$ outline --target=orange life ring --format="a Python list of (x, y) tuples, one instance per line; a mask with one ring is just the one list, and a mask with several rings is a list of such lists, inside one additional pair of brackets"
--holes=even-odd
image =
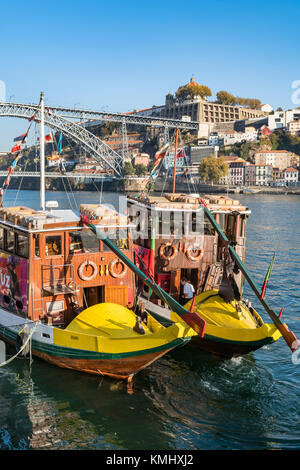
[[(116, 278), (121, 278), (125, 276), (127, 272), (127, 266), (121, 261), (117, 258), (110, 262), (109, 267), (109, 272), (111, 275), (112, 276)], [(120, 263), (122, 266), (122, 271), (119, 273), (117, 273), (115, 269), (117, 263), (118, 264)]]
[[(178, 252), (178, 250), (176, 246), (170, 242), (169, 242), (161, 245), (159, 249), (159, 254), (162, 259), (167, 260), (173, 260), (176, 256)], [(168, 248), (169, 246), (172, 250), (172, 251), (171, 255), (166, 255), (165, 252), (166, 248)]]
[[(78, 274), (81, 279), (85, 281), (89, 281), (95, 278), (97, 274), (98, 271), (97, 266), (93, 261), (87, 260), (82, 263), (81, 264), (78, 269)], [(86, 276), (84, 273), (84, 268), (90, 265), (93, 269), (92, 273), (90, 276)]]
[[(203, 255), (203, 249), (199, 247), (199, 246), (195, 244), (191, 244), (186, 248), (185, 252), (188, 258), (193, 261), (197, 261), (200, 260)], [(197, 256), (192, 256), (191, 252), (193, 251), (198, 251), (198, 252)]]

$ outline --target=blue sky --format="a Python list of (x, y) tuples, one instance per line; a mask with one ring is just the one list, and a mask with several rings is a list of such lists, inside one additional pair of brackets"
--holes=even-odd
[[(203, 2), (195, 0), (184, 1), (156, 0), (149, 2), (135, 0), (106, 2), (101, 0), (73, 1), (67, 0), (44, 2), (30, 0), (26, 2), (17, 0), (12, 2), (0, 2), (1, 25), (0, 32), (0, 80), (6, 81), (6, 98), (18, 102), (38, 102), (41, 89), (45, 92), (46, 104), (73, 106), (124, 112), (164, 103), (165, 95), (169, 92), (174, 93), (179, 86), (188, 82), (193, 74), (198, 83), (210, 86), (214, 98), (217, 91), (224, 89), (238, 96), (259, 98), (262, 102), (288, 109), (293, 107), (291, 83), (300, 79), (299, 19), (300, 5), (297, 1), (255, 1), (250, 2), (220, 1)], [(0, 118), (0, 150), (10, 150), (13, 138), (27, 129), (27, 122), (23, 120)]]

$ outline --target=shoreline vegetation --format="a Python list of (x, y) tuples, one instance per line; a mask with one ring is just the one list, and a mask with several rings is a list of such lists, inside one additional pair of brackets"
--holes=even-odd
[[(85, 182), (75, 183), (72, 179), (60, 178), (46, 178), (46, 190), (55, 192), (58, 191), (69, 192), (73, 191), (92, 192), (107, 192), (111, 191), (116, 192), (140, 192), (144, 187), (145, 178), (125, 178), (122, 180), (109, 181)], [(253, 186), (251, 187), (238, 187), (216, 184), (206, 184), (194, 178), (194, 185), (189, 181), (182, 181), (176, 182), (176, 192), (191, 193), (220, 193), (224, 194), (228, 193), (245, 194), (273, 194), (284, 195), (289, 194), (300, 195), (300, 187), (296, 186), (284, 187)], [(9, 189), (20, 190), (40, 190), (40, 182), (39, 178), (33, 177), (14, 177), (11, 181)], [(169, 178), (166, 182), (164, 178), (158, 178), (152, 192), (159, 193), (172, 191), (172, 178)], [(0, 178), (0, 186), (3, 178)]]

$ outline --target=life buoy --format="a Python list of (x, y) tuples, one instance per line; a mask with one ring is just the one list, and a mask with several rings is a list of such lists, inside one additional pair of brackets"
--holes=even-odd
[[(162, 259), (167, 260), (169, 261), (174, 259), (176, 256), (178, 252), (178, 250), (176, 246), (170, 242), (169, 242), (161, 245), (159, 249), (159, 254)], [(169, 255), (166, 254), (166, 249), (168, 249), (171, 248), (171, 254)]]
[[(201, 259), (203, 255), (203, 249), (196, 244), (192, 244), (188, 246), (185, 251), (186, 255), (189, 259), (193, 261), (197, 261)], [(197, 251), (199, 253), (195, 256), (194, 256), (191, 254), (193, 251)]]
[[(85, 281), (89, 281), (95, 278), (97, 274), (98, 271), (97, 266), (93, 261), (86, 260), (80, 265), (78, 269), (78, 273), (80, 278)], [(90, 276), (86, 276), (84, 273), (84, 268), (87, 266), (91, 266), (92, 268), (92, 273)]]
[[(109, 267), (109, 271), (110, 275), (116, 278), (121, 278), (125, 276), (127, 272), (127, 266), (121, 261), (117, 258), (110, 262)], [(121, 264), (122, 268), (122, 270), (120, 273), (115, 270), (117, 264)]]

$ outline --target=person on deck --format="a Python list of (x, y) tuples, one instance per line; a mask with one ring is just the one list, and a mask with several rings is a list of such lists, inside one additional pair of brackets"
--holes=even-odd
[(186, 278), (182, 278), (181, 280), (181, 284), (183, 287), (183, 293), (180, 299), (181, 306), (182, 305), (186, 303), (194, 297), (195, 290), (193, 286)]

